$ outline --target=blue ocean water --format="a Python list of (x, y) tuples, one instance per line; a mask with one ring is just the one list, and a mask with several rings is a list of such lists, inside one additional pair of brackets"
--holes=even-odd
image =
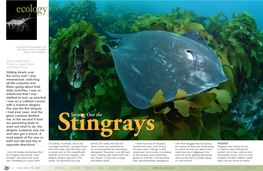
[[(121, 12), (125, 12), (129, 10), (134, 10), (138, 13), (142, 14), (151, 13), (155, 15), (165, 13), (170, 13), (173, 7), (178, 7), (184, 10), (188, 10), (193, 11), (198, 15), (208, 17), (208, 15), (214, 16), (221, 12), (227, 17), (229, 21), (231, 20), (233, 13), (238, 14), (236, 13), (241, 13), (245, 11), (251, 14), (256, 20), (259, 31), (263, 31), (263, 17), (262, 12), (263, 2), (262, 0), (250, 1), (236, 0), (232, 1), (220, 0), (222, 1), (196, 0), (191, 1), (187, 0), (179, 1), (175, 0), (159, 1), (146, 0), (146, 1), (127, 1), (122, 0), (116, 1), (107, 1), (95, 0), (97, 8), (97, 12), (104, 13), (104, 6), (109, 2), (113, 3), (118, 6)], [(58, 0), (54, 1), (50, 1), (50, 4), (55, 3), (62, 7), (62, 6), (71, 1), (65, 1)], [(76, 2), (79, 0), (70, 0)]]

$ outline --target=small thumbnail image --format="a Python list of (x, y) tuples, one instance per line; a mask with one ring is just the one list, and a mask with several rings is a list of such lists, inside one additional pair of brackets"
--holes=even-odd
[(35, 1), (23, 1), (7, 0), (6, 3), (6, 40), (37, 40), (37, 15), (36, 11), (37, 7), (37, 2)]

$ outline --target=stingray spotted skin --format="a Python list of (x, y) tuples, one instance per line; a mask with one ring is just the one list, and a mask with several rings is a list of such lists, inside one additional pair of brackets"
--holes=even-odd
[(182, 35), (178, 35), (173, 33), (162, 31), (143, 31), (143, 32), (121, 35), (106, 32), (112, 37), (121, 39), (118, 45), (111, 49), (108, 45), (103, 45), (103, 49), (109, 48), (112, 54), (116, 69), (120, 80), (125, 91), (127, 97), (131, 104), (137, 108), (142, 109), (148, 108), (152, 99), (158, 90), (162, 89), (163, 96), (167, 102), (174, 100), (176, 93), (179, 88), (185, 91), (188, 95), (197, 94), (213, 87), (217, 87), (219, 83), (227, 81), (227, 79), (224, 74), (221, 63), (217, 55), (209, 48), (204, 39), (199, 39), (200, 33), (196, 31), (188, 32)]

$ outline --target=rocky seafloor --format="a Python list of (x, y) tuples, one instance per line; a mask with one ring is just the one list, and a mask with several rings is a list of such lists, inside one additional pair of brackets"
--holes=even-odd
[(245, 125), (245, 127), (247, 131), (262, 128), (263, 124), (263, 100), (262, 102), (263, 96), (263, 82), (258, 86), (253, 88), (255, 89), (244, 98), (244, 94), (242, 92), (238, 92), (238, 101), (240, 101), (233, 104), (231, 112), (236, 114), (234, 121), (237, 121)]

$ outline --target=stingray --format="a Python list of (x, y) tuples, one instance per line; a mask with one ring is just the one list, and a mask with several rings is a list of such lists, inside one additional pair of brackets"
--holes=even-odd
[(184, 90), (188, 95), (197, 94), (213, 87), (217, 87), (220, 83), (227, 81), (227, 79), (224, 74), (220, 60), (213, 50), (210, 49), (204, 38), (200, 38), (200, 32), (196, 31), (192, 31), (179, 35), (174, 33), (163, 31), (146, 31), (128, 34), (116, 34), (105, 31), (108, 35), (117, 39), (113, 40), (119, 45), (112, 47), (108, 45), (103, 45), (102, 47), (105, 52), (111, 52), (117, 72), (118, 76), (130, 103), (135, 107), (139, 109), (144, 109), (148, 108), (154, 95), (161, 89), (166, 102), (174, 100), (178, 89)]

